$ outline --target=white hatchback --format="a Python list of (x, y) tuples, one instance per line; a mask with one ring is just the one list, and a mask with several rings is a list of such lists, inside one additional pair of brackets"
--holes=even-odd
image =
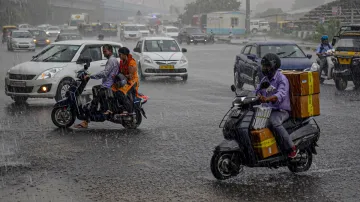
[[(102, 50), (102, 45), (109, 44), (114, 47), (114, 55), (118, 58), (117, 53), (122, 44), (108, 41), (74, 40), (72, 41), (65, 41), (53, 43), (44, 48), (40, 53), (34, 56), (32, 60), (15, 66), (9, 69), (5, 78), (5, 91), (6, 95), (11, 97), (16, 102), (23, 102), (30, 98), (54, 98), (58, 101), (64, 98), (66, 92), (70, 86), (76, 79), (76, 72), (83, 69), (84, 65), (79, 61), (84, 57), (88, 57), (92, 59), (90, 65), (89, 72), (93, 74), (104, 70), (107, 60), (104, 56)], [(83, 94), (92, 94), (92, 86), (101, 84), (101, 80), (90, 80)]]
[(138, 73), (141, 80), (145, 80), (145, 77), (158, 76), (177, 76), (182, 77), (182, 79), (186, 81), (188, 78), (188, 60), (183, 53), (187, 52), (186, 48), (181, 49), (177, 41), (172, 38), (166, 37), (147, 37), (143, 38), (139, 41), (134, 49), (134, 59), (136, 59), (138, 66)]
[(167, 26), (163, 27), (163, 28), (162, 32), (164, 36), (169, 37), (176, 39), (178, 38), (179, 33), (179, 29), (176, 27), (170, 26)]

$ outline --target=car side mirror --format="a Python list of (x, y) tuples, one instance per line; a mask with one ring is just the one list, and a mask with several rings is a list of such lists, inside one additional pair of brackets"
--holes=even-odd
[(231, 85), (231, 90), (232, 92), (236, 92), (236, 88), (235, 85)]
[(141, 53), (141, 49), (138, 47), (137, 47), (133, 49), (134, 52)]
[(254, 61), (256, 59), (256, 55), (251, 55), (253, 54), (247, 56), (248, 58), (249, 59)]
[(306, 58), (307, 57), (309, 59), (313, 58), (312, 57), (312, 55), (311, 54), (307, 54)]
[(187, 49), (186, 48), (182, 48), (182, 52), (185, 53), (187, 52)]
[(84, 66), (84, 70), (85, 69), (87, 70), (90, 66), (91, 61), (92, 63), (92, 59), (89, 57), (80, 57), (77, 62), (77, 64), (85, 64)]
[(332, 46), (335, 46), (336, 42), (336, 39), (334, 37), (332, 41)]

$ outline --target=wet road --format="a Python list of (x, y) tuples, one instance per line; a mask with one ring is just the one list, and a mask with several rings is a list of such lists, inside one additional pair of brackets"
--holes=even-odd
[[(231, 103), (233, 95), (229, 88), (233, 80), (233, 69), (234, 55), (240, 52), (240, 46), (218, 45), (182, 46), (189, 49), (187, 55), (190, 62), (189, 80), (185, 83), (178, 79), (163, 78), (151, 79), (141, 83), (140, 91), (149, 96), (151, 100), (144, 106), (148, 116), (137, 131), (124, 130), (122, 126), (109, 123), (91, 123), (88, 130), (58, 130), (51, 121), (50, 114), (54, 100), (30, 99), (27, 105), (15, 105), (10, 98), (5, 96), (4, 90), (0, 91), (1, 160), (10, 166), (1, 166), (0, 183), (0, 201), (230, 201), (358, 201), (359, 197), (360, 177), (358, 160), (360, 139), (357, 132), (360, 119), (360, 93), (350, 90), (340, 93), (335, 90), (335, 86), (329, 83), (321, 87), (321, 116), (316, 118), (322, 130), (318, 153), (309, 172), (298, 174), (292, 174), (285, 168), (274, 170), (259, 168), (245, 168), (244, 173), (231, 180), (220, 182), (213, 178), (209, 166), (213, 148), (223, 139), (218, 125)], [(8, 69), (15, 64), (29, 60), (34, 53), (22, 52), (11, 53), (6, 51), (5, 46), (0, 47), (0, 88), (4, 89), (4, 77)], [(134, 43), (126, 43), (130, 48), (134, 48)]]

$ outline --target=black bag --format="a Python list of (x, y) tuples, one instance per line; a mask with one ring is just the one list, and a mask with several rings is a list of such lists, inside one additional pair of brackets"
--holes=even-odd
[(126, 85), (127, 83), (127, 79), (123, 74), (119, 73), (119, 74), (115, 76), (114, 84), (116, 85), (116, 88), (120, 88)]

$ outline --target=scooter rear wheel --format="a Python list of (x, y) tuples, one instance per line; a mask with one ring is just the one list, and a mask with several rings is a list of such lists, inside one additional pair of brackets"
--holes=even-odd
[(241, 167), (240, 163), (237, 158), (239, 156), (235, 153), (231, 153), (215, 152), (212, 157), (211, 162), (211, 169), (212, 173), (216, 179), (221, 180), (225, 180), (230, 178), (239, 174), (240, 168)]
[(288, 168), (290, 171), (295, 173), (308, 171), (310, 168), (312, 164), (312, 153), (311, 151), (307, 149), (308, 150), (301, 150), (295, 159), (291, 160), (288, 166)]
[(139, 110), (135, 110), (136, 114), (136, 123), (135, 123), (132, 121), (127, 121), (122, 124), (124, 128), (129, 129), (135, 129), (139, 127), (142, 121), (142, 115), (140, 111)]
[(60, 128), (67, 128), (71, 127), (74, 123), (76, 118), (75, 114), (72, 110), (70, 111), (66, 109), (63, 107), (53, 108), (51, 115), (52, 120), (55, 125)]

